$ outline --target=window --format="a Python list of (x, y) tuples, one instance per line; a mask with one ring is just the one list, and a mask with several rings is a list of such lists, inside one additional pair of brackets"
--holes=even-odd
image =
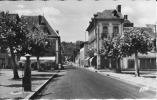
[(108, 31), (108, 27), (107, 26), (103, 26), (103, 33), (106, 33), (107, 35)]
[(103, 31), (101, 35), (101, 38), (105, 38), (103, 37), (107, 38), (108, 31), (108, 27), (107, 26), (103, 26)]
[(119, 29), (118, 26), (113, 26), (113, 33), (117, 33), (115, 34), (119, 33)]

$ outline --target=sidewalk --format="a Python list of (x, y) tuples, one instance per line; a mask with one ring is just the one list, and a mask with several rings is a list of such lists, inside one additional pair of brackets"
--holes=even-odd
[(136, 85), (141, 87), (141, 89), (145, 87), (145, 88), (150, 89), (157, 92), (157, 78), (156, 80), (157, 72), (155, 71), (140, 71), (140, 77), (135, 77), (134, 75), (134, 71), (122, 71), (122, 73), (115, 73), (108, 69), (98, 70), (97, 70), (92, 67), (87, 67), (84, 69), (87, 69), (91, 71), (96, 72), (100, 74), (114, 78), (127, 82), (131, 84)]
[(30, 92), (25, 92), (23, 91), (22, 82), (22, 74), (23, 74), (21, 70), (18, 70), (18, 73), (20, 78), (19, 80), (15, 80), (11, 79), (13, 78), (13, 71), (10, 69), (0, 69), (0, 96), (1, 99), (23, 99), (27, 96), (33, 92), (35, 92), (36, 89), (41, 85), (55, 74), (57, 74), (57, 71), (49, 71), (41, 72), (35, 71), (31, 71), (32, 87), (32, 91)]
[[(122, 73), (115, 73), (108, 69), (97, 70), (92, 67), (82, 67), (80, 68), (84, 68), (91, 71), (96, 72), (102, 75), (111, 77), (122, 81), (127, 82), (131, 84), (136, 85), (140, 87), (141, 87), (141, 89), (145, 88), (150, 89), (156, 92), (157, 92), (157, 78), (156, 80), (157, 72), (155, 71), (140, 71), (140, 77), (135, 77), (134, 75), (134, 71), (122, 71)], [(73, 63), (73, 66), (79, 67), (81, 66), (76, 65), (78, 64)]]

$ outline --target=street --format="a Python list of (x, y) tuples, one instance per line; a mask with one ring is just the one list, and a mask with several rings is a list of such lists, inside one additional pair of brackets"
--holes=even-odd
[(54, 78), (45, 88), (42, 92), (38, 94), (38, 96), (34, 99), (143, 99), (141, 98), (148, 99), (155, 99), (156, 97), (156, 93), (152, 91), (148, 90), (148, 91), (139, 92), (139, 91), (141, 88), (115, 79), (111, 78), (110, 77), (101, 75), (95, 72), (92, 72), (83, 68), (79, 67), (70, 66), (66, 66), (64, 71), (63, 69), (59, 74), (58, 77)]

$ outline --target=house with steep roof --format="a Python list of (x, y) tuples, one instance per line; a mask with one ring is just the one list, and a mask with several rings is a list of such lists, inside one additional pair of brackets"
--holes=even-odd
[[(52, 44), (53, 44), (49, 51), (50, 52), (48, 52), (43, 56), (48, 57), (55, 56), (55, 62), (58, 66), (59, 63), (61, 63), (61, 42), (59, 34), (59, 31), (55, 31), (50, 25), (47, 21), (44, 16), (38, 15), (40, 16), (22, 16), (27, 20), (28, 24), (27, 24), (29, 28), (43, 27), (42, 28), (44, 33), (46, 33), (51, 39), (52, 37)], [(0, 68), (4, 68), (4, 65), (8, 67), (6, 68), (11, 68), (11, 59), (10, 57), (4, 48), (0, 47)], [(8, 14), (10, 18), (11, 17), (15, 17), (20, 20), (22, 19), (17, 15), (19, 14)], [(17, 57), (16, 60), (17, 63), (20, 59), (20, 57)]]
[(23, 18), (27, 20), (28, 24), (27, 23), (28, 27), (32, 28), (36, 28), (39, 27), (43, 29), (43, 33), (47, 35), (52, 39), (52, 46), (49, 50), (49, 52), (47, 52), (44, 56), (48, 57), (51, 56), (55, 56), (55, 61), (58, 67), (58, 64), (61, 64), (61, 43), (60, 39), (59, 32), (58, 30), (55, 31), (50, 25), (47, 21), (44, 16), (38, 15), (40, 16), (23, 16)]

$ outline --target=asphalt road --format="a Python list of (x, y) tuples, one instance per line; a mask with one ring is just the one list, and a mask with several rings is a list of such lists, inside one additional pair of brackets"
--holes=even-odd
[(63, 70), (59, 73), (58, 77), (54, 78), (45, 88), (41, 93), (39, 93), (36, 99), (144, 99), (155, 99), (156, 97), (156, 93), (152, 91), (149, 90), (144, 92), (139, 92), (139, 91), (141, 87), (139, 87), (111, 78), (108, 76), (104, 76), (99, 74), (95, 72), (92, 72), (86, 69), (82, 68), (75, 67), (71, 66), (67, 66), (65, 70)]

